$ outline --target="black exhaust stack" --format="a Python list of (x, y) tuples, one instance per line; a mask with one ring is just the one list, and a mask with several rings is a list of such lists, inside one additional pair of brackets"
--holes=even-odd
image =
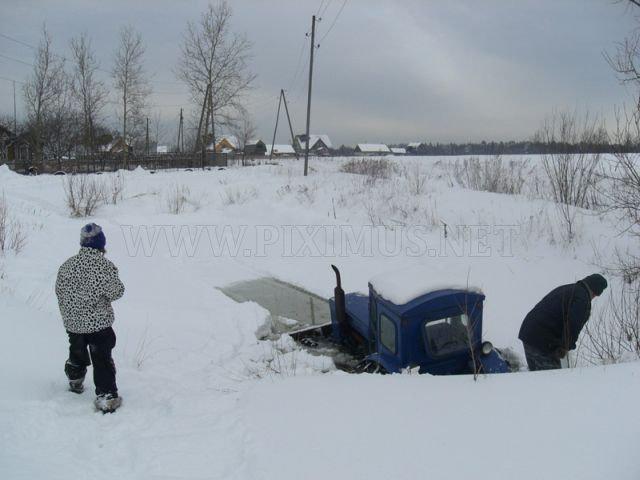
[(345, 293), (341, 286), (341, 278), (340, 273), (338, 269), (335, 265), (331, 265), (331, 267), (334, 271), (336, 276), (336, 286), (334, 289), (334, 298), (335, 304), (336, 318), (344, 334), (346, 331), (347, 321), (346, 316)]

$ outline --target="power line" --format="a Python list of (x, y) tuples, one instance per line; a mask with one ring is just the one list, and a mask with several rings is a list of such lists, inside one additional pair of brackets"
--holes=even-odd
[(289, 86), (287, 90), (291, 90), (296, 81), (301, 70), (300, 68), (305, 48), (307, 43), (307, 38), (309, 38), (305, 35), (299, 54), (298, 58), (292, 79), (289, 84)]
[(33, 67), (33, 64), (17, 59), (0, 53), (0, 57), (23, 64), (28, 66)]
[(325, 1), (326, 0), (322, 0), (319, 7), (318, 8), (317, 13), (316, 11), (316, 16), (318, 16), (320, 12), (320, 11), (322, 8)]
[(14, 42), (22, 45), (35, 50), (36, 48), (34, 46), (22, 41), (15, 38), (9, 36), (5, 34), (0, 33), (0, 37), (2, 37)]
[[(0, 33), (0, 37), (4, 38), (13, 42), (27, 47), (34, 50), (37, 50), (37, 47), (28, 43), (15, 38), (5, 34)], [(158, 80), (150, 80), (149, 83), (165, 84), (178, 85), (187, 85), (183, 82), (164, 81)], [(52, 52), (52, 55), (61, 59), (67, 62), (71, 62), (68, 58), (62, 55)], [(95, 69), (110, 76), (112, 75), (112, 71), (99, 67)], [(26, 62), (16, 59), (8, 57), (5, 55), (0, 54), (0, 56), (22, 63), (26, 64), (33, 67), (33, 64), (27, 64)]]
[(331, 31), (335, 25), (346, 5), (348, 0), (343, 0), (343, 3), (335, 17), (332, 23), (325, 34), (324, 34), (319, 43), (322, 43), (327, 36)]
[(324, 8), (320, 13), (320, 17), (323, 17), (328, 8), (331, 5), (332, 1), (333, 0), (329, 0)]
[(24, 82), (17, 80), (11, 79), (6, 77), (0, 76), (0, 79), (11, 82), (15, 82), (20, 84), (24, 84)]

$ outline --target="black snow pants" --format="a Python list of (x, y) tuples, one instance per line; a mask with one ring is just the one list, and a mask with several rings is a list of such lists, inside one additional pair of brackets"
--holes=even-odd
[(105, 329), (94, 333), (82, 334), (67, 332), (69, 337), (69, 357), (65, 365), (65, 372), (69, 380), (78, 380), (84, 378), (88, 365), (93, 364), (93, 376), (96, 395), (111, 394), (117, 396), (116, 371), (111, 352), (116, 343), (116, 337), (113, 328), (109, 327)]
[(541, 351), (534, 347), (523, 342), (527, 364), (530, 371), (544, 370), (561, 369), (561, 362), (559, 358)]

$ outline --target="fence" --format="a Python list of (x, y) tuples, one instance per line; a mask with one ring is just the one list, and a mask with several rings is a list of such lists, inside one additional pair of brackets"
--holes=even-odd
[(28, 174), (55, 173), (59, 172), (70, 173), (91, 173), (116, 171), (121, 169), (132, 170), (140, 166), (147, 170), (176, 169), (199, 169), (224, 167), (234, 165), (252, 165), (265, 162), (269, 158), (262, 156), (253, 156), (236, 153), (231, 154), (207, 152), (204, 157), (199, 153), (172, 153), (143, 155), (129, 154), (127, 159), (122, 153), (100, 153), (80, 155), (70, 158), (47, 159), (42, 161), (36, 161), (24, 155), (17, 159), (7, 161), (8, 167), (19, 173)]

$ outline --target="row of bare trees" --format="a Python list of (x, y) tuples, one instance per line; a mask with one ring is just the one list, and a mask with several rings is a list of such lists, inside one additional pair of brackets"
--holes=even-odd
[[(26, 121), (24, 127), (35, 161), (45, 158), (60, 160), (66, 155), (81, 152), (95, 152), (101, 141), (100, 136), (111, 138), (111, 133), (105, 126), (105, 108), (109, 102), (109, 92), (107, 84), (99, 78), (100, 67), (87, 32), (71, 39), (69, 59), (54, 52), (52, 37), (44, 25), (41, 39), (36, 49), (32, 73), (24, 84), (23, 93), (26, 110)], [(113, 88), (118, 95), (118, 113), (122, 121), (122, 128), (119, 132), (123, 139), (135, 136), (143, 114), (145, 101), (150, 92), (143, 66), (144, 47), (140, 36), (129, 26), (121, 29), (118, 46), (114, 53), (114, 62), (110, 73), (113, 80)]]
[[(122, 138), (126, 144), (141, 146), (144, 136), (145, 118), (150, 118), (152, 82), (145, 66), (146, 47), (140, 34), (131, 25), (121, 28), (109, 68), (103, 69), (97, 57), (90, 38), (86, 32), (74, 37), (69, 44), (69, 55), (63, 56), (55, 52), (51, 35), (44, 25), (39, 44), (35, 50), (33, 70), (24, 84), (23, 95), (26, 113), (26, 119), (22, 127), (34, 160), (53, 159), (61, 161), (64, 156), (93, 152), (116, 136)], [(191, 123), (199, 124), (199, 128), (192, 128), (186, 138), (190, 148), (215, 141), (216, 133), (223, 129), (246, 141), (255, 134), (255, 129), (244, 106), (244, 97), (256, 77), (249, 70), (251, 44), (245, 36), (233, 31), (231, 27), (232, 9), (225, 0), (208, 6), (197, 21), (188, 23), (182, 41), (181, 52), (175, 71), (177, 79), (189, 89), (195, 119)], [(161, 119), (156, 114), (156, 133)], [(125, 163), (130, 149), (124, 148)]]

